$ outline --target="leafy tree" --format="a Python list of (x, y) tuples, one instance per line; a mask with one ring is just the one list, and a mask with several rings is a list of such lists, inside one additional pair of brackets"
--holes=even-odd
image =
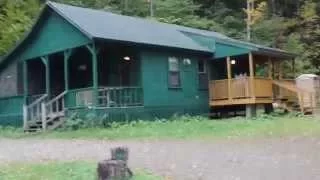
[(306, 1), (302, 8), (301, 15), (302, 22), (300, 26), (301, 26), (301, 37), (302, 41), (304, 44), (305, 51), (303, 55), (303, 57), (306, 61), (305, 65), (305, 69), (312, 72), (319, 74), (320, 74), (320, 13), (319, 9), (320, 5), (320, 2), (316, 1), (315, 1), (310, 0)]
[[(296, 61), (299, 72), (312, 72), (320, 74), (320, 32), (319, 28), (320, 20), (320, 2), (317, 0), (255, 0), (256, 10), (254, 13), (254, 23), (252, 26), (252, 41), (261, 44), (286, 49), (299, 55)], [(53, 0), (62, 3), (66, 3), (79, 6), (100, 9), (126, 15), (152, 18), (159, 21), (221, 32), (231, 37), (238, 39), (246, 39), (246, 12), (242, 10), (246, 7), (246, 0), (153, 0), (154, 6), (154, 17), (150, 17), (150, 0)], [(29, 29), (40, 11), (41, 6), (46, 0), (0, 0), (0, 57), (10, 50), (24, 34)]]
[(36, 0), (6, 0), (1, 2), (0, 26), (0, 56), (1, 56), (8, 52), (9, 49), (13, 47), (15, 43), (20, 40), (22, 35), (32, 26), (33, 20), (38, 13), (40, 8), (40, 3)]

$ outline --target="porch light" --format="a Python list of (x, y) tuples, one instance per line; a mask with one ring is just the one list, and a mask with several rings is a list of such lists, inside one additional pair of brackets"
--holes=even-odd
[(128, 61), (132, 60), (131, 59), (129, 56), (125, 56), (124, 58), (123, 56), (123, 60)]
[(183, 64), (186, 65), (191, 65), (191, 60), (187, 58), (186, 57), (183, 61)]
[(236, 64), (236, 60), (231, 60), (231, 64), (234, 65)]
[(78, 70), (81, 71), (86, 71), (87, 70), (87, 66), (84, 64), (79, 66), (78, 65)]

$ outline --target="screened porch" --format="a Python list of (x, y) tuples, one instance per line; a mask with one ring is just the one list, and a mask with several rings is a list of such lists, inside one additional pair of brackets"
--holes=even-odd
[[(143, 92), (140, 81), (140, 62), (138, 53), (134, 48), (118, 43), (111, 43), (101, 42), (93, 46), (88, 45), (49, 55), (44, 57), (32, 59), (26, 62), (27, 75), (27, 104), (31, 104), (36, 100), (46, 95), (47, 102), (62, 94), (64, 95), (64, 101), (63, 108), (77, 108), (81, 107), (96, 108), (130, 107), (137, 106), (143, 106)], [(58, 106), (62, 106), (61, 102)], [(61, 107), (53, 107), (57, 109)]]

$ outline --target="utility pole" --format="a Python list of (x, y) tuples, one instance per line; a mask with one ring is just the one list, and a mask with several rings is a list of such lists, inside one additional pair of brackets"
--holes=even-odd
[(246, 11), (247, 15), (247, 40), (250, 41), (251, 41), (251, 25), (253, 24), (253, 20), (252, 15), (254, 11), (254, 0), (247, 0), (247, 7)]
[(153, 17), (154, 17), (154, 7), (153, 0), (147, 0), (149, 4), (150, 12), (150, 16)]
[(128, 0), (124, 0), (124, 8), (127, 13), (128, 11)]

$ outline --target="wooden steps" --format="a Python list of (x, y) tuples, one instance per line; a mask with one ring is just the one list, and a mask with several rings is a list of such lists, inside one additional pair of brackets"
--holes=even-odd
[(280, 107), (280, 108), (284, 109), (289, 112), (300, 112), (304, 114), (313, 114), (315, 109), (312, 98), (313, 94), (300, 89), (296, 86), (295, 81), (283, 80), (273, 80), (273, 84), (277, 89), (278, 87), (278, 91), (274, 99), (274, 102), (278, 103)]
[(53, 130), (61, 126), (65, 121), (65, 115), (61, 113), (57, 114), (53, 114), (49, 117), (47, 117), (46, 126), (46, 127), (43, 126), (43, 122), (41, 121), (34, 121), (28, 122), (28, 124), (27, 128), (23, 131), (28, 132), (42, 132), (46, 130)]
[(39, 98), (29, 105), (28, 106), (24, 105), (24, 131), (27, 132), (43, 132), (49, 130), (53, 130), (61, 126), (65, 121), (65, 112), (64, 97), (67, 92), (65, 90), (64, 92), (54, 98), (50, 100), (46, 99), (47, 95), (44, 95)]

